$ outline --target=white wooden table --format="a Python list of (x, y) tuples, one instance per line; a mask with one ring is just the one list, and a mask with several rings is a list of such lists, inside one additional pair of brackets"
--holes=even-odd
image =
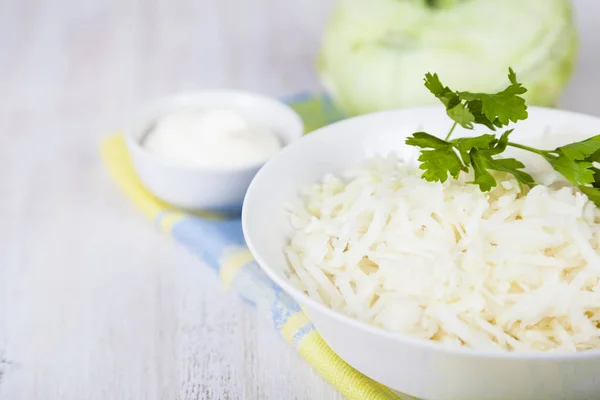
[[(134, 109), (146, 100), (175, 91), (209, 87), (236, 87), (278, 96), (301, 90), (319, 90), (313, 66), (321, 29), (331, 1), (319, 0), (177, 0), (0, 0), (0, 222), (0, 359), (11, 361), (0, 385), (0, 399), (134, 400), (257, 399), (335, 399), (341, 396), (311, 369), (252, 309), (222, 287), (209, 270), (157, 231), (125, 201), (106, 176), (97, 157), (97, 141), (106, 133), (125, 126)], [(600, 79), (597, 74), (600, 63), (600, 8), (595, 0), (577, 0), (583, 40), (580, 66), (561, 106), (600, 115)]]

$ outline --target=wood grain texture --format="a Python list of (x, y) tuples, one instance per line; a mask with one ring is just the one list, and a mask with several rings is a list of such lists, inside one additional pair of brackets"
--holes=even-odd
[[(0, 388), (0, 399), (136, 400), (257, 399), (339, 399), (340, 395), (320, 377), (270, 327), (194, 259), (156, 230), (122, 198), (103, 171), (97, 155), (97, 142), (106, 133), (125, 126), (135, 109), (146, 100), (173, 92), (208, 87), (236, 87), (278, 96), (301, 90), (320, 90), (313, 66), (320, 33), (332, 1), (221, 0), (0, 0), (0, 222), (0, 365), (5, 371)], [(600, 103), (595, 99), (600, 83), (596, 76), (600, 59), (599, 8), (593, 0), (579, 0), (578, 16), (585, 34), (579, 70), (562, 103), (564, 107), (600, 114)]]
[(172, 92), (207, 87), (235, 87), (277, 95), (318, 87), (312, 65), (326, 6), (317, 0), (285, 4), (279, 1), (193, 1), (51, 0), (5, 1), (0, 1), (0, 87), (5, 95), (0, 100), (0, 159), (4, 163), (0, 173), (0, 221), (0, 348), (5, 359), (15, 362), (8, 366), (0, 390), (0, 399), (137, 400), (194, 399), (334, 399), (340, 396), (300, 358), (254, 310), (228, 291), (198, 261), (158, 232), (119, 194), (102, 169), (97, 154), (97, 141), (107, 132), (124, 127), (133, 112), (143, 101)]

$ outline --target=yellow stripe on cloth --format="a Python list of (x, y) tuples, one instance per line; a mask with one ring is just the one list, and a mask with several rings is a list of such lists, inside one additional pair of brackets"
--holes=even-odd
[(117, 134), (103, 140), (100, 150), (101, 157), (102, 157), (110, 175), (119, 187), (144, 214), (152, 220), (161, 212), (174, 209), (172, 207), (151, 195), (142, 185), (132, 166), (129, 154), (122, 135)]
[(250, 262), (254, 261), (254, 258), (249, 250), (246, 249), (237, 251), (229, 256), (222, 262), (220, 272), (220, 277), (224, 283), (228, 286), (230, 286), (233, 280), (240, 269), (245, 265)]
[(165, 232), (170, 232), (174, 225), (185, 217), (185, 214), (177, 211), (172, 211), (174, 212), (169, 212), (165, 215), (160, 218), (159, 223), (160, 228)]
[(301, 311), (289, 317), (286, 322), (281, 329), (281, 333), (284, 338), (288, 343), (292, 343), (294, 337), (299, 330), (303, 327), (310, 323), (310, 321), (304, 312)]
[[(298, 351), (316, 371), (335, 387), (349, 400), (392, 400), (409, 399), (402, 396), (396, 395), (389, 389), (363, 375), (346, 363), (332, 351), (310, 324), (309, 317), (301, 311), (289, 317), (281, 330), (282, 335), (286, 341), (295, 344)], [(143, 187), (133, 168), (123, 137), (117, 134), (103, 140), (100, 151), (102, 160), (108, 170), (111, 177), (138, 209), (151, 220), (156, 221), (162, 229), (169, 231), (176, 222), (187, 216), (153, 196)], [(221, 278), (226, 282), (230, 283), (243, 266), (252, 261), (252, 257), (249, 252), (237, 251), (225, 259), (221, 272)], [(213, 214), (200, 213), (194, 214), (205, 218), (225, 218)]]
[(139, 209), (143, 212), (145, 216), (153, 220), (162, 213), (166, 212), (164, 219), (164, 223), (161, 221), (159, 227), (168, 233), (176, 222), (186, 217), (186, 214), (208, 219), (219, 220), (227, 219), (227, 217), (219, 214), (207, 212), (189, 212), (183, 213), (166, 203), (152, 195), (141, 183), (134, 169), (122, 134), (116, 133), (102, 140), (100, 148), (100, 155), (112, 179), (116, 182), (119, 187), (133, 203)]
[(356, 370), (349, 365), (333, 352), (333, 350), (328, 346), (317, 332), (313, 330), (301, 339), (298, 345), (298, 351), (311, 365), (317, 372), (333, 385), (349, 400), (397, 400), (401, 398), (392, 391), (392, 390), (367, 377)]

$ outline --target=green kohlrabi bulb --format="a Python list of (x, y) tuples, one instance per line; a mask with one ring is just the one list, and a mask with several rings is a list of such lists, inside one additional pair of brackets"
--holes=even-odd
[(340, 108), (350, 115), (354, 115), (387, 109), (439, 103), (423, 86), (423, 78), (426, 72), (436, 72), (449, 87), (468, 91), (489, 92), (502, 89), (506, 84), (506, 69), (512, 67), (528, 90), (525, 98), (531, 105), (553, 106), (564, 88), (573, 69), (576, 58), (578, 42), (569, 0), (340, 0), (336, 6), (325, 32), (318, 62), (318, 69), (324, 85)]

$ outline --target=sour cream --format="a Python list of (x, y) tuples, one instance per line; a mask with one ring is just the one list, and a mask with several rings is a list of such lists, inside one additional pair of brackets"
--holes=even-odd
[(220, 168), (242, 167), (262, 163), (281, 149), (282, 144), (278, 136), (270, 129), (254, 122), (232, 109), (219, 108), (209, 109), (184, 109), (172, 112), (160, 119), (146, 137), (142, 144), (148, 151), (166, 159), (187, 165)]

